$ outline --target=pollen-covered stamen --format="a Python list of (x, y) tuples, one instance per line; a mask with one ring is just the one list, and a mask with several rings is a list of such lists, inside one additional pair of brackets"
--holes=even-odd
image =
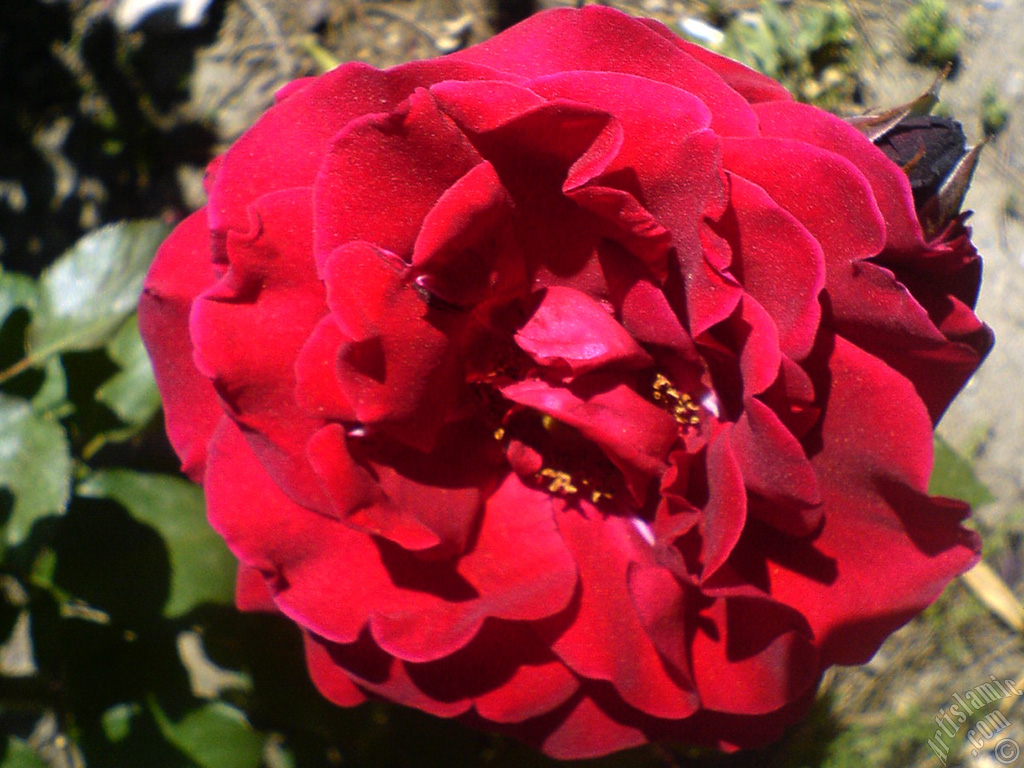
[[(521, 408), (510, 411), (503, 426), (503, 439), (509, 448), (513, 466), (523, 478), (558, 496), (584, 498), (595, 504), (615, 498), (624, 489), (620, 473), (599, 448), (588, 441), (574, 428), (547, 414), (542, 414), (530, 409)], [(519, 457), (531, 455), (533, 460), (523, 463)]]
[(594, 487), (588, 477), (582, 476), (578, 478), (567, 471), (544, 467), (536, 475), (537, 480), (544, 484), (549, 492), (564, 496), (586, 495), (592, 503), (596, 504), (614, 498), (612, 493)]
[(697, 427), (700, 423), (700, 405), (688, 394), (677, 389), (668, 378), (661, 373), (657, 373), (652, 384), (651, 399), (672, 415), (676, 422), (685, 427)]

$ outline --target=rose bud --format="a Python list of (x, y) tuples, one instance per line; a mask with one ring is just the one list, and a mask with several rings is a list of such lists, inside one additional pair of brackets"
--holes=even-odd
[[(979, 560), (979, 537), (962, 527), (967, 505), (928, 494), (934, 424), (989, 350), (993, 337), (973, 313), (981, 266), (958, 211), (927, 232), (904, 169), (909, 160), (894, 136), (878, 147), (856, 127), (793, 98), (776, 82), (674, 36), (666, 27), (603, 7), (544, 11), (477, 47), (383, 71), (355, 62), (284, 88), (275, 105), (209, 169), (207, 206), (181, 223), (156, 256), (140, 307), (140, 322), (164, 399), (168, 433), (188, 475), (205, 488), (210, 520), (239, 559), (238, 605), (283, 613), (302, 630), (311, 676), (324, 695), (343, 707), (378, 697), (517, 737), (558, 758), (585, 758), (660, 739), (731, 749), (766, 744), (806, 713), (826, 667), (867, 661), (887, 636), (931, 603), (949, 581)], [(932, 163), (933, 130), (903, 127), (922, 140), (929, 184), (950, 170), (946, 151)]]

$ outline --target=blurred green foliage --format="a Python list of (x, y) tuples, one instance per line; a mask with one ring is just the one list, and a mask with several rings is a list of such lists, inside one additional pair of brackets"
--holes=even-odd
[(739, 60), (779, 81), (801, 100), (828, 108), (851, 102), (859, 85), (858, 70), (859, 50), (852, 16), (847, 7), (839, 2), (804, 7), (799, 15), (788, 14), (773, 0), (766, 0), (757, 13), (741, 13), (727, 23), (724, 42), (715, 50), (725, 55)]
[(907, 13), (903, 21), (903, 36), (908, 47), (911, 60), (932, 65), (942, 66), (957, 59), (962, 41), (962, 34), (950, 19), (945, 0), (919, 0)]

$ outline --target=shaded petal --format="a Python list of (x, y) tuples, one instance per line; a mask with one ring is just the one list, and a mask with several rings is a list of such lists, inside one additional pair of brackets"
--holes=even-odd
[(566, 509), (557, 515), (558, 526), (579, 568), (580, 590), (578, 610), (567, 628), (553, 625), (552, 649), (576, 673), (587, 678), (609, 681), (626, 702), (650, 715), (673, 718), (687, 717), (697, 709), (699, 701), (685, 679), (667, 667), (650, 639), (630, 596), (627, 577), (631, 561), (653, 562), (649, 545), (624, 517), (602, 515), (585, 503), (582, 510)]
[(189, 317), (193, 301), (215, 282), (216, 278), (211, 261), (210, 238), (205, 209), (201, 209), (179, 224), (161, 246), (146, 278), (139, 304), (139, 329), (153, 365), (155, 378), (163, 401), (168, 437), (182, 463), (182, 470), (198, 483), (204, 474), (209, 439), (223, 413), (222, 407), (210, 381), (199, 372), (193, 361), (193, 344), (188, 332)]
[[(501, 486), (488, 498), (475, 547), (457, 563), (456, 571), (476, 592), (478, 599), (468, 601), (462, 609), (449, 611), (468, 625), (472, 622), (474, 635), (485, 617), (522, 621), (534, 621), (560, 613), (567, 607), (576, 587), (578, 570), (552, 516), (552, 500), (548, 494), (524, 486), (515, 475), (509, 475)], [(422, 608), (410, 602), (375, 614), (371, 622), (374, 636), (383, 648), (408, 661), (428, 661), (448, 655), (454, 648), (437, 649), (429, 616), (424, 616)], [(411, 561), (408, 577), (415, 580), (424, 566)], [(450, 615), (439, 615), (436, 620), (451, 620)]]
[(198, 366), (212, 381), (234, 420), (244, 429), (252, 446), (276, 482), (295, 502), (312, 507), (321, 506), (324, 500), (317, 481), (304, 457), (305, 442), (322, 423), (295, 404), (295, 362), (307, 338), (328, 310), (311, 257), (312, 227), (310, 189), (291, 189), (261, 197), (251, 206), (251, 230), (245, 234), (231, 232), (225, 241), (229, 265), (227, 272), (194, 303), (190, 324)]
[(466, 306), (511, 292), (525, 291), (527, 283), (522, 256), (511, 236), (510, 227), (513, 208), (511, 200), (490, 163), (481, 162), (442, 194), (434, 208), (426, 215), (415, 243), (412, 259), (417, 284), (449, 303)]
[(340, 392), (351, 405), (357, 421), (371, 430), (386, 432), (388, 437), (424, 450), (431, 447), (461, 386), (461, 374), (449, 336), (437, 326), (452, 319), (432, 310), (419, 289), (403, 277), (404, 267), (395, 257), (360, 241), (343, 246), (333, 253), (323, 269), (328, 303), (342, 333), (350, 339), (338, 352)]
[[(753, 493), (771, 503), (769, 517), (761, 517), (796, 535), (807, 535), (819, 524), (821, 516), (820, 504), (821, 498), (816, 474), (802, 446), (771, 409), (758, 400), (750, 399), (745, 404), (744, 412), (736, 423), (730, 438), (742, 473), (745, 486)], [(767, 511), (763, 505), (751, 508)]]
[(797, 360), (807, 357), (813, 344), (821, 314), (818, 296), (825, 283), (825, 263), (821, 247), (795, 217), (777, 204), (758, 186), (735, 174), (730, 174), (730, 209), (715, 227), (732, 245), (731, 269), (747, 293), (767, 311), (778, 328), (782, 352)]
[(235, 603), (239, 610), (254, 612), (277, 612), (277, 607), (273, 600), (273, 594), (268, 586), (262, 573), (257, 569), (241, 563), (238, 569), (235, 593)]
[[(273, 191), (300, 186), (311, 186), (334, 136), (350, 122), (365, 115), (390, 111), (395, 108), (416, 89), (444, 79), (494, 79), (495, 72), (485, 66), (445, 58), (410, 63), (382, 71), (358, 62), (349, 62), (297, 88), (284, 91), (286, 98), (268, 111), (234, 143), (221, 160), (210, 194), (210, 220), (212, 229), (223, 236), (230, 229), (246, 231), (248, 223), (247, 207), (251, 201)], [(517, 79), (508, 74), (505, 79)]]
[(693, 671), (703, 708), (717, 712), (754, 715), (766, 715), (798, 700), (815, 685), (820, 675), (820, 668), (808, 625), (799, 612), (768, 599), (733, 597), (717, 599), (699, 614), (691, 647)]
[(553, 521), (549, 495), (526, 488), (512, 475), (489, 499), (474, 547), (458, 561), (429, 562), (385, 542), (380, 542), (340, 522), (295, 505), (272, 483), (233, 422), (223, 419), (212, 441), (206, 484), (209, 519), (241, 561), (265, 574), (279, 609), (304, 628), (334, 643), (355, 644), (369, 623), (376, 645), (389, 655), (420, 663), (448, 656), (471, 641), (487, 616), (529, 622), (557, 614), (567, 608), (577, 581), (576, 567)]
[(361, 702), (355, 694), (362, 695), (361, 689), (386, 699), (419, 709), (436, 716), (448, 718), (464, 714), (471, 706), (470, 699), (442, 700), (433, 697), (423, 690), (410, 678), (406, 665), (380, 649), (366, 632), (356, 642), (349, 644), (336, 644), (308, 632), (303, 632), (307, 663), (314, 684), (327, 698), (342, 706), (350, 706)]
[(302, 632), (307, 666), (313, 683), (323, 696), (336, 705), (346, 707), (356, 706), (366, 701), (366, 696), (354, 683), (344, 669), (337, 665), (330, 655), (325, 641), (307, 632)]
[(822, 451), (812, 458), (823, 497), (824, 527), (814, 540), (801, 544), (752, 524), (733, 561), (749, 565), (767, 557), (771, 595), (801, 612), (810, 623), (823, 665), (864, 663), (888, 635), (931, 603), (953, 577), (975, 564), (981, 551), (977, 535), (959, 526), (968, 511), (966, 505), (946, 499), (931, 499), (926, 493), (932, 458), (932, 422), (911, 384), (885, 364), (839, 338), (829, 360), (832, 388), (822, 427)]
[(678, 436), (678, 426), (671, 416), (624, 384), (613, 384), (607, 389), (609, 382), (592, 378), (576, 380), (566, 387), (556, 387), (540, 380), (517, 382), (501, 388), (502, 395), (512, 401), (549, 415), (571, 426), (605, 450), (611, 460), (621, 467), (623, 463), (650, 475), (660, 474), (666, 468), (665, 459), (669, 449)]
[(411, 679), (433, 698), (445, 701), (469, 699), (480, 716), (497, 723), (515, 723), (545, 714), (560, 706), (579, 689), (579, 681), (551, 652), (528, 624), (488, 620), (470, 644), (451, 655), (433, 662), (405, 665)]
[(709, 441), (707, 453), (708, 500), (698, 523), (703, 542), (702, 555), (703, 562), (702, 579), (709, 579), (726, 562), (740, 538), (747, 520), (746, 492), (744, 487), (742, 470), (733, 449), (731, 437), (734, 425), (724, 424)]

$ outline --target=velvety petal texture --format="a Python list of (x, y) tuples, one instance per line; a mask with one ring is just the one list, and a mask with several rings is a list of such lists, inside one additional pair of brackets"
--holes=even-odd
[(905, 172), (852, 126), (820, 110), (795, 103), (778, 83), (678, 38), (664, 26), (595, 6), (543, 12), (480, 45), (450, 56), (380, 71), (355, 62), (283, 90), (276, 104), (209, 169), (209, 205), (181, 223), (158, 252), (140, 306), (140, 327), (163, 395), (168, 434), (187, 474), (205, 488), (210, 521), (240, 561), (236, 602), (244, 610), (281, 612), (302, 629), (311, 678), (328, 699), (345, 707), (376, 696), (523, 739), (556, 758), (592, 757), (661, 738), (736, 750), (775, 739), (807, 710), (827, 666), (862, 662), (979, 557), (979, 541), (963, 527), (965, 505), (927, 495), (934, 424), (989, 350), (992, 335), (973, 313), (981, 269), (962, 214), (925, 228)]

